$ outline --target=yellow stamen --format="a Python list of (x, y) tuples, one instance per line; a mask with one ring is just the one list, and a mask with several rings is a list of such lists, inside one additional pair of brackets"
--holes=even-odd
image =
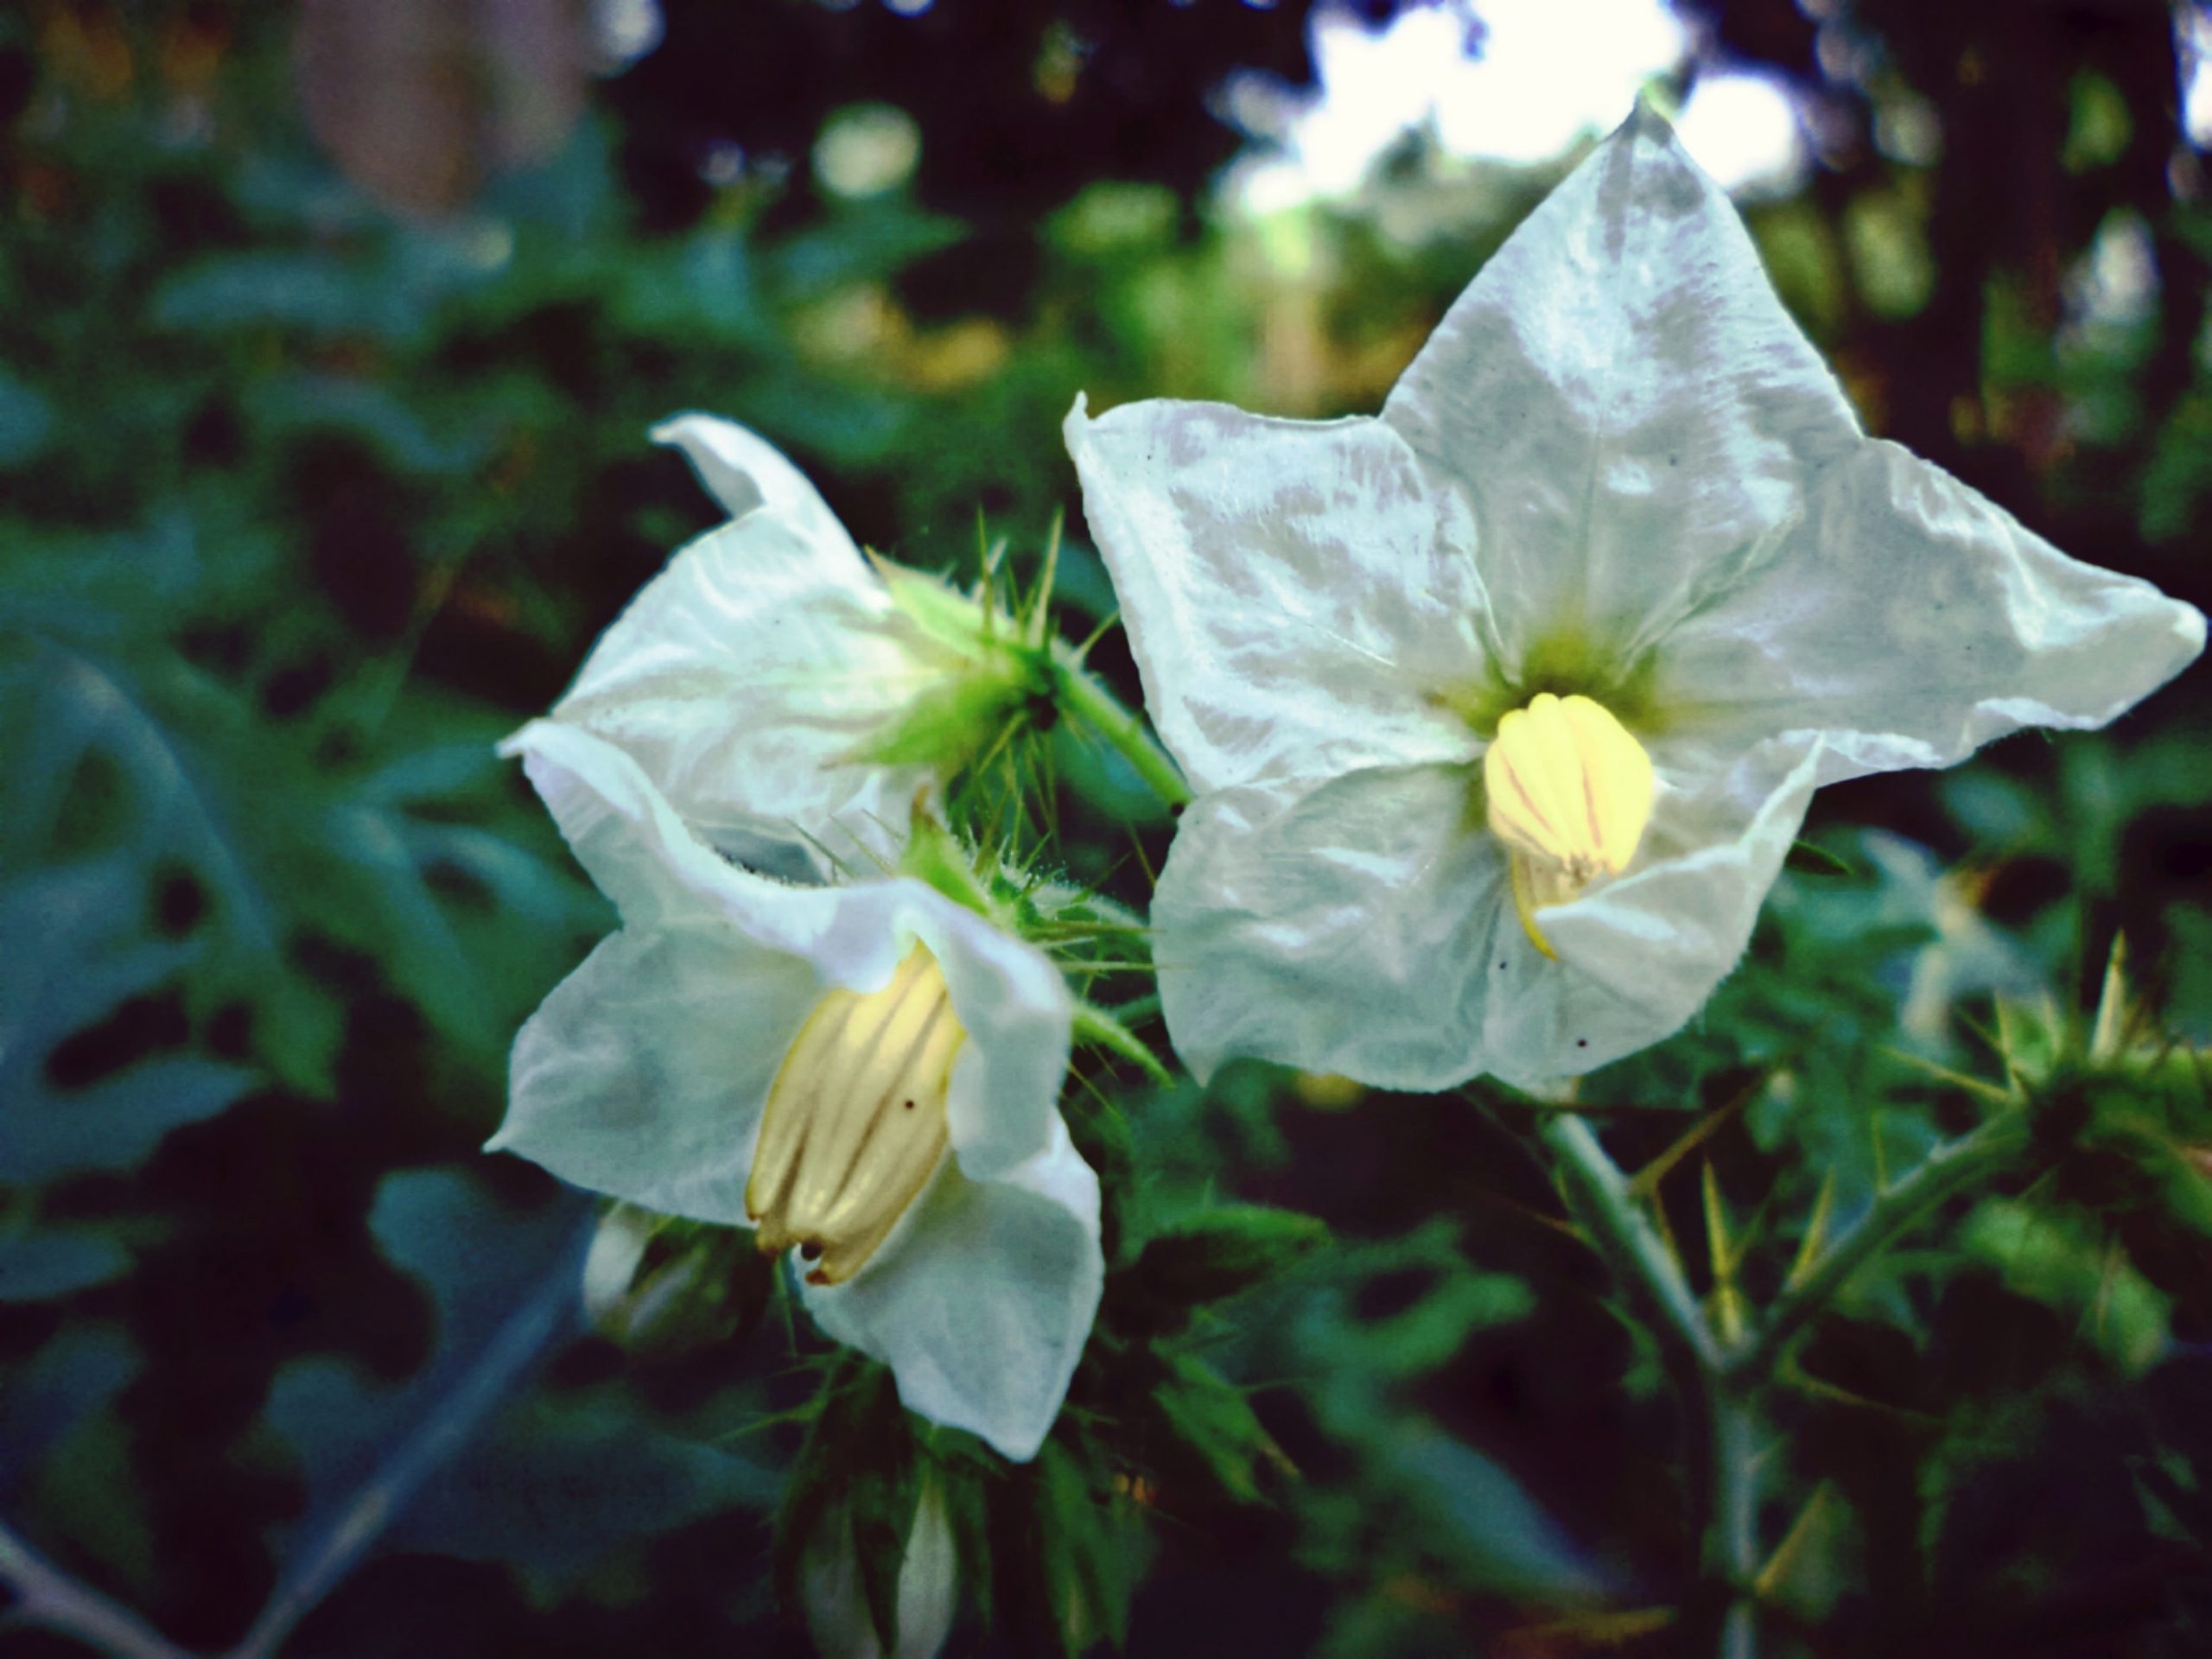
[(836, 989), (823, 997), (791, 1044), (768, 1098), (746, 1199), (763, 1253), (778, 1254), (796, 1245), (811, 1266), (809, 1282), (836, 1285), (860, 1270), (927, 1183), (948, 1146), (946, 1100), (954, 1059), (964, 1039), (942, 972), (930, 951), (918, 944), (882, 989), (868, 993)]
[(1650, 817), (1655, 778), (1649, 756), (1633, 735), (1602, 705), (1586, 696), (1540, 693), (1527, 706), (1503, 715), (1484, 761), (1487, 823), (1509, 848), (1512, 890), (1518, 914), (1532, 943), (1548, 957), (1554, 954), (1535, 919), (1537, 910), (1571, 900), (1598, 879), (1619, 874), (1632, 860)]

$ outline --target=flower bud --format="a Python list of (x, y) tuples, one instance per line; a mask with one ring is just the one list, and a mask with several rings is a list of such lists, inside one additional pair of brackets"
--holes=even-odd
[(829, 1548), (818, 1551), (804, 1572), (802, 1591), (806, 1623), (817, 1652), (826, 1659), (931, 1659), (943, 1649), (957, 1612), (958, 1580), (956, 1544), (942, 1492), (934, 1482), (924, 1481), (906, 1539), (897, 1584), (895, 1646), (887, 1656), (878, 1637), (864, 1592), (849, 1512), (840, 1508), (829, 1525)]

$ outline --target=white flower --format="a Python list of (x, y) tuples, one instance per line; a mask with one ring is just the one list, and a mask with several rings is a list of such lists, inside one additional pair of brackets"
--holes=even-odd
[(1059, 973), (1038, 950), (910, 878), (793, 887), (735, 867), (696, 836), (630, 754), (575, 728), (539, 721), (513, 742), (577, 858), (620, 910), (623, 925), (550, 995), (514, 1044), (508, 1116), (491, 1146), (525, 1154), (564, 1179), (665, 1214), (760, 1229), (762, 1248), (792, 1251), (811, 1315), (832, 1338), (887, 1362), (909, 1409), (980, 1434), (1011, 1459), (1033, 1457), (1058, 1411), (1096, 1311), (1103, 1281), (1097, 1179), (1072, 1146), (1056, 1106), (1068, 1062), (1074, 1004)]
[(759, 868), (818, 874), (884, 855), (918, 786), (961, 758), (961, 746), (989, 741), (995, 713), (1028, 696), (1029, 659), (1010, 639), (988, 639), (983, 608), (924, 576), (867, 560), (810, 484), (773, 447), (737, 423), (694, 413), (663, 423), (652, 436), (680, 448), (733, 520), (683, 547), (600, 639), (551, 716), (618, 744), (638, 760), (684, 818), (725, 851)]
[(1148, 401), (1066, 423), (1091, 526), (1110, 568), (1155, 723), (1199, 796), (1180, 826), (1155, 899), (1156, 957), (1170, 1035), (1199, 1077), (1240, 1053), (1401, 1088), (1440, 1089), (1484, 1071), (1527, 1084), (1589, 1070), (1678, 1029), (1738, 960), (1815, 785), (1890, 768), (1946, 766), (2019, 726), (2098, 727), (2171, 677), (2202, 649), (2203, 619), (2144, 583), (2072, 562), (1948, 474), (1861, 431), (1833, 378), (1776, 300), (1735, 212), (1655, 114), (1640, 109), (1528, 219), (1456, 303), (1376, 417), (1314, 423), (1259, 418), (1224, 406)]

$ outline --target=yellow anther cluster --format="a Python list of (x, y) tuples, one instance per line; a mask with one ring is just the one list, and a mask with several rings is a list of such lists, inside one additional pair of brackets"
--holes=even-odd
[(928, 1182), (948, 1146), (946, 1102), (952, 1066), (965, 1034), (953, 1010), (944, 976), (931, 953), (918, 944), (883, 988), (871, 993), (835, 990), (823, 996), (794, 1040), (769, 1095), (746, 1200), (763, 1253), (777, 1254), (798, 1246), (814, 1284), (836, 1284), (849, 1279), (864, 1265)]
[(1605, 707), (1586, 696), (1539, 693), (1527, 706), (1504, 715), (1483, 761), (1488, 824), (1510, 849), (1512, 887), (1517, 911), (1531, 941), (1548, 957), (1554, 954), (1535, 919), (1537, 910), (1572, 899), (1599, 878), (1619, 874), (1633, 858), (1649, 818), (1654, 792), (1653, 766), (1642, 746)]

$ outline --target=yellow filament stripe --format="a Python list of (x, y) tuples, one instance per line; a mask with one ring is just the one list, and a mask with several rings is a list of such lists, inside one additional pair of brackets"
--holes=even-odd
[(1618, 874), (1631, 861), (1649, 821), (1655, 787), (1651, 762), (1641, 745), (1604, 706), (1580, 695), (1563, 698), (1545, 692), (1503, 717), (1483, 763), (1489, 827), (1510, 846), (1585, 883), (1600, 874)]
[(1535, 919), (1539, 910), (1571, 900), (1596, 879), (1620, 874), (1632, 861), (1649, 821), (1656, 780), (1649, 756), (1635, 737), (1602, 705), (1586, 696), (1540, 693), (1526, 707), (1504, 715), (1483, 761), (1487, 823), (1507, 846), (1515, 906), (1530, 941), (1548, 958), (1555, 954)]
[(860, 1270), (927, 1183), (948, 1147), (946, 1100), (953, 1064), (964, 1038), (943, 975), (927, 949), (917, 945), (881, 989), (866, 994), (838, 989), (825, 995), (792, 1042), (769, 1096), (746, 1197), (761, 1249), (774, 1254), (796, 1246), (812, 1266), (808, 1276), (815, 1283), (839, 1283)]

